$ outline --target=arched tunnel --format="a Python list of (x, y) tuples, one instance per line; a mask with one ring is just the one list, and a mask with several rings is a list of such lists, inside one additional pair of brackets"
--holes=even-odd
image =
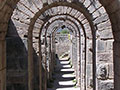
[[(119, 25), (120, 23), (120, 0), (0, 0), (0, 90), (120, 90), (120, 51), (120, 29)], [(74, 85), (69, 84), (69, 79)], [(68, 76), (72, 75), (72, 79)]]

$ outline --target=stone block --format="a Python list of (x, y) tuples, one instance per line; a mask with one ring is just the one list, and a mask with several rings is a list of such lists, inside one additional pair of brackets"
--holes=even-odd
[(109, 64), (108, 69), (109, 78), (112, 79), (114, 78), (114, 73), (113, 68), (113, 64)]
[[(18, 14), (21, 13), (20, 11), (25, 12), (23, 13), (27, 13), (29, 16), (33, 17), (34, 15), (31, 11), (26, 8), (24, 8), (24, 6), (22, 4), (18, 3), (17, 6), (19, 10), (20, 10), (19, 12), (18, 10)], [(25, 2), (25, 1), (24, 0), (24, 2)], [(26, 3), (26, 5), (27, 5), (27, 4)], [(30, 6), (30, 5), (29, 4), (29, 6)]]
[(97, 43), (98, 47), (97, 48), (98, 52), (103, 51), (105, 51), (106, 47), (106, 42), (101, 40), (98, 40), (98, 45)]
[(91, 1), (90, 3), (90, 0), (86, 0), (84, 3), (84, 4), (86, 7), (90, 5)]
[(105, 62), (107, 63), (110, 62), (108, 63), (113, 62), (113, 54), (111, 53), (98, 53), (97, 57), (97, 61), (100, 62)]
[(92, 14), (94, 18), (98, 17), (99, 15), (99, 13), (97, 12), (95, 12)]
[(93, 88), (93, 79), (89, 79), (89, 87)]
[(100, 38), (103, 40), (108, 40), (113, 38), (113, 36), (112, 29), (104, 29), (106, 30), (99, 31)]
[(90, 12), (91, 13), (95, 11), (95, 8), (92, 4), (88, 9)]
[[(98, 31), (107, 30), (111, 29), (111, 25), (110, 21), (108, 19), (107, 21), (101, 22), (99, 23), (99, 21), (97, 22), (100, 24), (97, 25)], [(113, 30), (111, 30), (111, 31), (112, 31)]]
[(95, 4), (96, 2), (95, 7), (98, 8), (102, 5), (101, 4), (100, 2), (96, 0), (95, 2)]
[(113, 40), (110, 40), (106, 42), (107, 46), (106, 49), (107, 47), (106, 51), (112, 51), (113, 49)]
[(98, 86), (98, 90), (114, 90), (114, 87), (113, 80), (108, 80), (106, 81), (99, 81)]
[(88, 51), (87, 58), (87, 63), (90, 64), (92, 63), (92, 53), (89, 53)]
[(100, 13), (102, 14), (106, 13), (106, 11), (104, 7), (101, 7), (99, 10)]
[(98, 66), (97, 71), (97, 78), (101, 80), (106, 80), (108, 77), (108, 64), (98, 64), (100, 65), (96, 65)]
[(88, 64), (87, 67), (87, 86), (89, 87), (91, 84), (92, 72), (92, 64)]
[(94, 23), (98, 24), (108, 20), (108, 15), (106, 13), (102, 15), (96, 19), (95, 19)]

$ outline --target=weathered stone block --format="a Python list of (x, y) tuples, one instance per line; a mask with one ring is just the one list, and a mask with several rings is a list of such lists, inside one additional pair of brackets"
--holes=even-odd
[[(113, 40), (110, 40), (105, 43), (107, 44), (106, 47), (107, 45), (106, 49), (107, 47), (106, 51), (112, 51), (113, 49)], [(112, 53), (111, 52), (111, 54), (112, 54)]]
[(112, 29), (105, 29), (107, 30), (99, 31), (100, 38), (103, 40), (108, 40), (113, 38)]
[(106, 80), (108, 77), (108, 64), (100, 64), (97, 69), (97, 78), (101, 80)]
[(89, 81), (89, 85), (92, 89), (93, 87), (93, 79), (90, 79)]
[(99, 25), (98, 23), (97, 27), (99, 31), (107, 30), (111, 30), (112, 32), (111, 28), (111, 24), (109, 20), (99, 23), (99, 22), (98, 20)]
[(87, 62), (88, 64), (92, 64), (92, 53), (88, 52), (87, 58)]
[(106, 13), (102, 15), (96, 19), (95, 19), (94, 23), (98, 24), (108, 20), (108, 15)]
[(98, 52), (103, 51), (105, 51), (106, 47), (106, 42), (101, 40), (98, 40), (98, 44), (96, 45), (98, 45), (97, 50), (98, 48)]
[(98, 17), (99, 15), (99, 13), (97, 12), (95, 12), (92, 14), (94, 18)]
[(91, 13), (95, 11), (95, 7), (92, 5), (87, 9), (90, 10), (90, 14)]
[(108, 70), (109, 78), (112, 79), (114, 78), (114, 73), (113, 68), (113, 64), (109, 64)]
[(87, 84), (88, 88), (92, 83), (91, 81), (92, 75), (92, 64), (88, 64), (87, 67)]
[(106, 81), (100, 81), (98, 85), (98, 90), (114, 90), (114, 87), (113, 80), (108, 80)]
[(98, 59), (97, 58), (98, 62), (101, 61), (99, 62), (104, 62), (108, 63), (109, 61), (109, 63), (112, 62), (113, 62), (113, 54), (111, 53), (98, 53), (97, 57)]
[(84, 3), (84, 4), (86, 7), (90, 5), (91, 1), (90, 3), (90, 0), (86, 0)]

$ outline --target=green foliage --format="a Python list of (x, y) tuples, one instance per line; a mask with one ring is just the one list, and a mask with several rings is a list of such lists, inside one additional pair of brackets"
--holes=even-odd
[(72, 61), (70, 60), (69, 59), (69, 63), (72, 69), (73, 66)]
[(69, 34), (69, 31), (65, 29), (66, 30), (63, 30), (59, 33), (62, 34)]
[(72, 81), (75, 83), (77, 83), (77, 80), (75, 79)]

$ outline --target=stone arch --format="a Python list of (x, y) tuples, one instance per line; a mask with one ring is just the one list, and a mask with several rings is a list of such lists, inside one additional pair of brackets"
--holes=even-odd
[[(38, 13), (36, 13), (35, 17), (31, 19), (31, 23), (30, 23), (30, 26), (28, 30), (28, 36), (29, 38), (28, 39), (29, 42), (33, 42), (31, 41), (32, 37), (31, 36), (32, 36), (32, 32), (35, 22), (40, 15), (42, 14), (44, 11), (47, 10), (47, 8), (51, 8), (51, 7), (54, 7), (54, 5), (56, 6), (57, 5), (57, 6), (60, 5), (61, 6), (63, 4), (63, 6), (67, 6), (67, 4), (68, 4), (68, 7), (70, 5), (72, 8), (75, 8), (76, 7), (76, 9), (78, 9), (78, 12), (80, 8), (79, 7), (76, 7), (76, 5), (74, 6), (74, 4), (72, 6), (69, 3), (65, 3), (65, 2), (60, 2), (57, 4), (54, 3), (54, 4), (51, 4), (51, 7), (50, 7), (50, 4), (49, 7), (46, 6), (46, 8), (45, 7), (43, 8), (44, 9), (39, 11)], [(87, 17), (86, 17), (88, 20), (91, 27), (92, 28), (91, 30), (93, 30), (93, 32), (92, 33), (93, 35), (92, 37), (97, 37), (95, 36), (95, 28), (92, 21), (91, 21), (91, 18), (92, 18), (91, 16), (88, 16), (89, 14), (88, 12), (86, 12), (86, 9), (84, 9), (82, 10), (82, 13), (84, 13)], [(96, 75), (95, 75), (96, 70), (95, 69), (94, 67), (96, 67), (95, 63), (96, 63), (95, 60), (97, 60), (95, 59), (96, 57), (95, 56), (97, 56), (95, 55), (95, 48), (94, 48), (96, 44), (95, 44), (95, 38), (94, 39), (93, 42), (94, 44), (93, 44), (93, 52), (94, 54), (93, 54), (93, 62), (94, 64), (93, 64), (94, 66), (93, 67), (94, 69), (93, 72), (94, 72), (94, 74), (93, 74), (94, 76), (93, 77), (95, 77)], [(32, 43), (31, 43), (31, 45), (29, 43), (30, 47), (32, 47)], [(94, 83), (96, 83), (96, 80), (94, 79)], [(30, 57), (31, 60), (32, 58)], [(82, 6), (83, 9), (83, 6)], [(31, 52), (31, 51), (28, 51)], [(56, 2), (57, 3), (57, 2)], [(52, 5), (53, 5), (53, 6)], [(74, 7), (73, 6), (74, 6)], [(81, 11), (81, 10), (80, 10)], [(85, 10), (85, 11), (84, 11)], [(88, 13), (88, 14), (87, 13)], [(30, 49), (29, 49), (30, 50)], [(31, 55), (30, 55), (31, 56)]]
[[(116, 32), (116, 27), (119, 28), (119, 24), (118, 27), (115, 23), (114, 25), (114, 21), (117, 22), (119, 22), (118, 18), (120, 17), (116, 15), (118, 15), (120, 13), (116, 14), (119, 9), (118, 7), (113, 11), (112, 11), (109, 13), (107, 14), (113, 13), (113, 15), (109, 15), (110, 19), (112, 23), (113, 28), (112, 26), (114, 33), (113, 31), (114, 34), (115, 40), (114, 44), (115, 42), (114, 47), (115, 49), (119, 44), (119, 33), (117, 33), (116, 35), (117, 30)], [(109, 1), (104, 1), (104, 2), (101, 0), (100, 0), (102, 4), (103, 4), (107, 11), (108, 12), (109, 12), (109, 8), (112, 8), (112, 4), (110, 6), (109, 5), (110, 2), (111, 4), (111, 0)], [(115, 80), (116, 84), (115, 83), (116, 88), (115, 86), (116, 90), (118, 89), (119, 90), (119, 85), (117, 85), (118, 81), (117, 79), (119, 79), (118, 74), (118, 72), (115, 73), (117, 73), (115, 77), (117, 78)], [(114, 2), (113, 5), (115, 6), (118, 5), (119, 7), (119, 1), (118, 0), (114, 0), (116, 1), (112, 1)], [(119, 65), (117, 64), (115, 64), (116, 68), (115, 66), (115, 70), (117, 70)], [(117, 52), (116, 48), (115, 50), (114, 48), (114, 53)], [(112, 17), (116, 17), (115, 16), (117, 16), (116, 18), (116, 20)], [(118, 57), (120, 55), (118, 54), (117, 54)], [(117, 62), (116, 60), (114, 63)], [(15, 1), (18, 2), (18, 0)], [(114, 3), (115, 3), (117, 4), (115, 5)], [(110, 7), (106, 7), (107, 6), (109, 6)], [(116, 59), (115, 57), (114, 61)], [(13, 5), (15, 5), (14, 3)], [(114, 9), (110, 9), (112, 10)], [(5, 27), (7, 27), (6, 25)], [(3, 30), (2, 28), (1, 30)], [(119, 30), (117, 31), (119, 32)], [(2, 36), (4, 36), (3, 34)], [(114, 55), (116, 56), (116, 54)], [(6, 9), (6, 11), (7, 11), (7, 10)], [(116, 12), (116, 13), (115, 14), (115, 12)], [(114, 32), (114, 30), (115, 30), (115, 31)], [(119, 58), (118, 59), (119, 61)], [(117, 67), (117, 65), (118, 65), (118, 66)]]

